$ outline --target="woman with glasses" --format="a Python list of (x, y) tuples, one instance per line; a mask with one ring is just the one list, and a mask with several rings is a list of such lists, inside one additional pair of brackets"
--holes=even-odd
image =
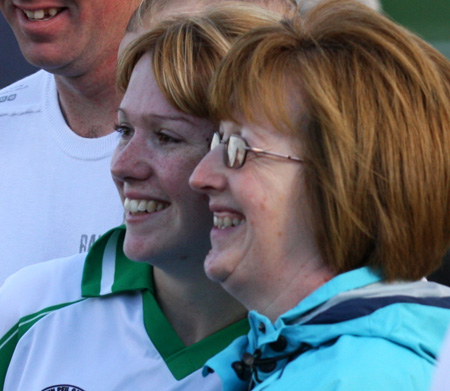
[(450, 289), (422, 279), (438, 267), (450, 241), (450, 62), (417, 37), (382, 16), (355, 2), (336, 0), (323, 4), (306, 14), (253, 30), (239, 39), (222, 62), (212, 83), (210, 101), (222, 126), (212, 139), (211, 149), (196, 168), (190, 179), (191, 186), (209, 197), (209, 206), (215, 217), (210, 236), (212, 247), (205, 260), (205, 272), (249, 308), (250, 332), (208, 362), (204, 373), (219, 373), (225, 390), (363, 390), (422, 391), (428, 388), (443, 335), (450, 320)]

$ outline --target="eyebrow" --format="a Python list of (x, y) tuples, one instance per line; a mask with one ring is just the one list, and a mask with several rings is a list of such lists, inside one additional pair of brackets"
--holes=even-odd
[[(197, 126), (190, 119), (183, 115), (175, 115), (171, 116), (154, 114), (150, 114), (146, 117), (151, 118), (156, 118), (162, 120), (180, 121), (189, 123), (192, 126)], [(116, 111), (118, 114), (122, 113), (127, 118), (127, 114), (125, 110), (119, 107)]]

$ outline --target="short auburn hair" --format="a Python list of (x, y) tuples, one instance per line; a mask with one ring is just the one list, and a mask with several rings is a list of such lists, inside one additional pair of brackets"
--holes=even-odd
[(266, 117), (276, 129), (294, 133), (302, 141), (306, 185), (312, 205), (316, 239), (325, 262), (338, 274), (366, 265), (381, 271), (387, 280), (399, 279), (416, 280), (439, 268), (443, 256), (450, 243), (450, 62), (432, 47), (410, 32), (369, 8), (351, 0), (331, 0), (318, 5), (309, 12), (251, 31), (238, 40), (222, 62), (212, 83), (210, 100), (216, 120), (236, 120), (240, 115), (252, 123)]
[(125, 91), (135, 66), (144, 53), (148, 52), (152, 54), (153, 71), (159, 87), (167, 100), (176, 108), (186, 113), (203, 118), (210, 118), (210, 111), (207, 102), (207, 93), (209, 84), (215, 70), (221, 60), (230, 48), (233, 41), (253, 28), (275, 23), (282, 16), (257, 5), (244, 2), (233, 2), (230, 1), (208, 7), (201, 12), (174, 17), (164, 20), (142, 35), (126, 47), (118, 61), (117, 85), (121, 91)]
[[(200, 11), (206, 7), (224, 3), (230, 0), (142, 0), (139, 6), (132, 15), (129, 21), (126, 32), (137, 32), (142, 29), (153, 25), (163, 18), (171, 15), (173, 11), (178, 12), (181, 7), (181, 12), (190, 13)], [(237, 1), (258, 5), (275, 12), (283, 14), (294, 11), (297, 5), (295, 0), (234, 0)], [(313, 6), (314, 1), (321, 1), (319, 0), (301, 0), (301, 3), (307, 2), (309, 7)], [(373, 2), (379, 0), (359, 0)]]

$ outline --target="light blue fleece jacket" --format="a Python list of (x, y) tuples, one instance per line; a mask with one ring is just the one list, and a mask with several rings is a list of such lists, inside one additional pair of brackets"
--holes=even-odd
[(443, 337), (450, 321), (450, 288), (426, 281), (385, 283), (379, 275), (367, 267), (339, 275), (319, 288), (293, 308), (278, 318), (274, 324), (266, 317), (254, 311), (249, 312), (251, 329), (248, 335), (238, 338), (230, 346), (207, 362), (203, 372), (205, 376), (214, 370), (221, 377), (225, 391), (255, 390), (276, 391), (362, 391), (424, 391), (428, 389)]

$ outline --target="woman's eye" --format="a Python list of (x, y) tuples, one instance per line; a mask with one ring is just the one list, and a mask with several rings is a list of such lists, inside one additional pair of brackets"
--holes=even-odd
[(163, 144), (176, 143), (180, 142), (181, 141), (167, 134), (162, 132), (158, 132), (156, 135), (159, 142)]
[(133, 133), (133, 129), (130, 127), (125, 125), (115, 124), (114, 126), (114, 130), (120, 134), (121, 138), (129, 138)]

